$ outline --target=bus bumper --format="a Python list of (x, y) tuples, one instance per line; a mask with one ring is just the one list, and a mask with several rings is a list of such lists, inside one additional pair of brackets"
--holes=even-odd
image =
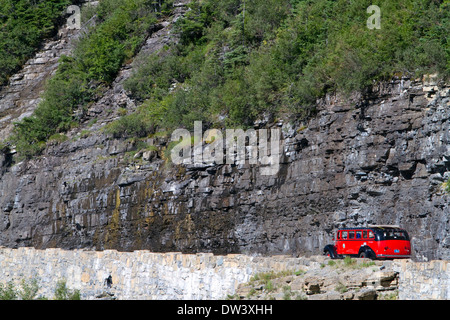
[(407, 259), (411, 258), (411, 255), (389, 255), (381, 254), (377, 254), (376, 256), (377, 258), (386, 259)]

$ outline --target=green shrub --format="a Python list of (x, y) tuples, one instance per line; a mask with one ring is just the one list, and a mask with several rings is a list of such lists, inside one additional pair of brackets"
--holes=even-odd
[[(40, 287), (36, 278), (32, 278), (28, 280), (23, 279), (20, 283), (20, 287), (18, 289), (15, 285), (12, 280), (5, 284), (0, 283), (0, 300), (32, 300), (36, 299), (43, 300), (48, 299), (44, 297), (36, 297)], [(70, 290), (66, 284), (66, 280), (58, 280), (54, 293), (54, 300), (81, 300), (81, 295), (79, 290)]]
[(22, 279), (21, 284), (21, 290), (19, 290), (18, 294), (22, 301), (23, 300), (31, 300), (35, 299), (39, 289), (38, 280), (35, 278), (33, 278), (28, 281), (24, 279)]
[(0, 283), (0, 300), (15, 300), (19, 299), (24, 300), (32, 300), (36, 298), (37, 293), (39, 289), (38, 280), (35, 278), (33, 278), (28, 280), (22, 279), (21, 283), (20, 288), (16, 288), (15, 284), (10, 280), (6, 285)]
[(153, 127), (151, 123), (146, 119), (142, 117), (140, 113), (133, 113), (133, 114), (121, 117), (118, 121), (113, 122), (105, 128), (106, 133), (112, 134), (116, 138), (139, 137), (144, 137), (148, 135), (153, 132)]
[(16, 300), (18, 295), (13, 282), (11, 281), (10, 281), (5, 285), (0, 283), (0, 300)]
[[(442, 79), (450, 76), (450, 44), (447, 37), (450, 32), (450, 3), (446, 0), (387, 0), (380, 3), (381, 15), (381, 29), (367, 29), (366, 22), (369, 16), (366, 9), (373, 2), (369, 0), (222, 0), (191, 1), (189, 12), (175, 23), (175, 32), (180, 33), (180, 43), (165, 47), (162, 51), (141, 59), (124, 86), (141, 105), (134, 115), (127, 114), (107, 128), (116, 137), (142, 137), (152, 132), (155, 127), (169, 129), (182, 126), (191, 129), (194, 121), (203, 121), (205, 125), (247, 127), (264, 114), (276, 116), (293, 113), (298, 119), (314, 116), (316, 100), (329, 92), (350, 93), (356, 91), (367, 93), (375, 82), (390, 80), (395, 76), (417, 77), (427, 73), (438, 73)], [(98, 99), (114, 78), (122, 64), (133, 57), (148, 34), (150, 27), (160, 15), (157, 11), (169, 10), (171, 1), (125, 0), (102, 0), (96, 10), (98, 23), (78, 44), (72, 57), (63, 59), (54, 78), (49, 82), (42, 102), (32, 117), (25, 119), (17, 125), (15, 139), (19, 153), (29, 157), (39, 152), (49, 137), (74, 126), (82, 115), (87, 104)]]
[(64, 9), (73, 2), (69, 0), (42, 0), (38, 1), (34, 0), (0, 0), (0, 87), (6, 83), (9, 76), (18, 70), (32, 55), (37, 49), (42, 40), (55, 32), (56, 26), (60, 23), (64, 13)]
[(444, 190), (448, 193), (450, 193), (450, 177), (444, 184)]
[(269, 292), (273, 291), (275, 288), (271, 280), (267, 280), (264, 285), (265, 290)]
[(450, 46), (447, 36), (450, 32), (449, 1), (420, 0), (386, 1), (379, 4), (382, 16), (381, 29), (367, 29), (366, 22), (369, 16), (365, 9), (373, 3), (368, 0), (347, 1), (343, 0), (245, 1), (233, 0), (219, 1), (206, 0), (192, 2), (190, 11), (177, 22), (177, 29), (181, 36), (181, 43), (169, 48), (159, 55), (155, 54), (144, 60), (124, 86), (140, 101), (148, 99), (142, 106), (151, 112), (158, 111), (153, 123), (164, 128), (175, 126), (191, 127), (194, 119), (217, 125), (247, 126), (264, 113), (274, 114), (293, 113), (301, 117), (314, 116), (316, 100), (329, 92), (350, 93), (354, 91), (367, 92), (374, 82), (388, 80), (395, 76), (402, 75), (416, 77), (426, 73), (438, 72), (443, 79), (449, 76)]
[[(155, 9), (164, 7), (151, 1), (143, 0), (105, 0), (100, 2), (96, 11), (98, 20), (95, 27), (91, 28), (87, 36), (81, 38), (76, 45), (73, 56), (69, 57), (61, 57), (60, 64), (54, 77), (48, 82), (41, 102), (31, 117), (25, 118), (17, 124), (12, 140), (16, 145), (18, 153), (22, 156), (29, 158), (37, 154), (45, 147), (45, 143), (52, 135), (66, 131), (79, 121), (88, 103), (98, 98), (115, 77), (123, 63), (128, 59), (134, 56), (146, 37), (150, 28), (156, 21)], [(74, 116), (75, 110), (78, 117)]]
[(57, 300), (79, 300), (81, 299), (80, 292), (79, 290), (71, 290), (67, 288), (65, 280), (61, 280), (57, 282), (57, 283), (54, 294), (54, 299)]
[(68, 140), (68, 137), (66, 135), (58, 133), (59, 134), (55, 134), (51, 136), (50, 136), (48, 140), (51, 141), (58, 142), (56, 143), (61, 143)]

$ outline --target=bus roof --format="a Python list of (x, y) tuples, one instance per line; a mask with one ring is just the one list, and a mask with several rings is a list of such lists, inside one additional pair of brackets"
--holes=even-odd
[(397, 225), (370, 225), (367, 227), (352, 227), (340, 228), (337, 230), (361, 230), (378, 229), (395, 229), (404, 230)]

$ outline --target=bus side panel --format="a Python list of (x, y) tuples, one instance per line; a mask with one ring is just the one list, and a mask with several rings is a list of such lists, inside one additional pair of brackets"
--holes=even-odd
[(349, 254), (356, 255), (359, 253), (359, 249), (360, 249), (363, 243), (363, 241), (359, 239), (354, 239), (356, 240), (351, 240), (350, 243), (351, 247), (349, 251), (350, 251)]

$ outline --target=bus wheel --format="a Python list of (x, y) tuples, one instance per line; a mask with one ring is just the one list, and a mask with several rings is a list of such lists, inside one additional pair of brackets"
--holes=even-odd
[(362, 251), (359, 256), (361, 258), (368, 258), (369, 255), (368, 254), (366, 251)]
[(374, 254), (370, 248), (365, 248), (367, 249), (362, 249), (360, 253), (359, 252), (359, 257), (361, 258), (365, 258), (374, 259), (375, 255)]
[(331, 253), (330, 250), (326, 250), (325, 252), (325, 256), (329, 257), (330, 258), (334, 258)]

